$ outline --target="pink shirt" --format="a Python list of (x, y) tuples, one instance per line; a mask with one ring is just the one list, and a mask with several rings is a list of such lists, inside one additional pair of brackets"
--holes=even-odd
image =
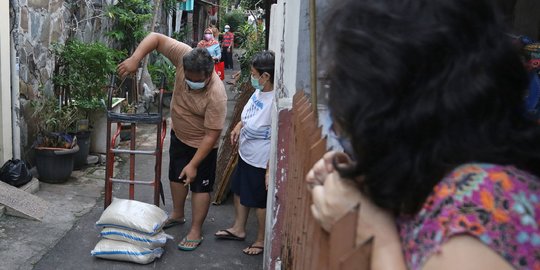
[(435, 253), (440, 251), (440, 247), (454, 235), (465, 234), (476, 238), (497, 253), (516, 269), (540, 269), (540, 180), (535, 176), (512, 166), (504, 166), (489, 164), (466, 164), (457, 168), (440, 182), (434, 189), (419, 213), (413, 217), (402, 217), (398, 220), (403, 250), (409, 269), (421, 269), (429, 257)]

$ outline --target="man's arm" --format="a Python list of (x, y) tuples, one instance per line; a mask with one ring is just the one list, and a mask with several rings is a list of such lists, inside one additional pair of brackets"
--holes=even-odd
[(194, 156), (188, 164), (184, 168), (180, 174), (179, 179), (185, 178), (184, 182), (186, 186), (193, 181), (194, 181), (197, 174), (197, 169), (200, 164), (206, 157), (210, 153), (221, 134), (221, 130), (206, 129), (206, 133), (203, 139)]
[(171, 41), (178, 42), (173, 39), (164, 35), (158, 33), (152, 32), (145, 37), (138, 46), (132, 55), (127, 59), (118, 65), (117, 70), (119, 75), (123, 77), (133, 73), (137, 70), (139, 63), (146, 55), (154, 50), (156, 50), (161, 53), (165, 53), (166, 44)]

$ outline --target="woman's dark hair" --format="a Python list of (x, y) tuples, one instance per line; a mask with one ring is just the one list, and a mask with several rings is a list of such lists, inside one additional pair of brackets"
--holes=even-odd
[(273, 84), (274, 80), (274, 74), (275, 56), (274, 52), (266, 50), (265, 50), (255, 54), (252, 59), (252, 65), (261, 75), (265, 72), (270, 74), (270, 80)]
[(183, 57), (183, 65), (185, 70), (196, 72), (204, 72), (205, 76), (210, 76), (214, 69), (214, 61), (206, 48), (195, 48)]
[(515, 166), (540, 176), (540, 131), (538, 125), (524, 117), (523, 100), (527, 86), (527, 75), (521, 62), (507, 35), (502, 17), (488, 0), (345, 0), (338, 3), (329, 15), (324, 36), (326, 41), (323, 51), (330, 86), (328, 103), (335, 122), (351, 140), (357, 160), (355, 165), (339, 170), (342, 176), (357, 179), (358, 187), (378, 205), (397, 214), (414, 214), (419, 210), (436, 184), (452, 170), (463, 163), (480, 162)]

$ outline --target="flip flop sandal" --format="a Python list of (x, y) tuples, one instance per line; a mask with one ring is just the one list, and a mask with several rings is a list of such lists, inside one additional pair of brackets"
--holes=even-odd
[(253, 253), (249, 253), (248, 251), (243, 250), (243, 253), (247, 255), (251, 255), (252, 256), (262, 254), (264, 250), (264, 247), (251, 245), (247, 248), (250, 249), (258, 249), (258, 252)]
[(184, 218), (180, 219), (169, 219), (166, 221), (165, 222), (162, 228), (165, 229), (170, 228), (175, 226), (184, 224), (186, 221), (186, 219)]
[[(217, 239), (230, 240), (244, 241), (245, 239), (245, 237), (240, 237), (234, 234), (228, 230), (226, 229), (222, 230), (220, 230), (214, 234)], [(221, 234), (217, 234), (221, 232), (227, 233), (222, 235)]]
[[(185, 251), (192, 251), (198, 248), (203, 240), (204, 238), (193, 240), (188, 240), (185, 236), (182, 241), (177, 245), (178, 249)], [(197, 245), (191, 246), (186, 246), (185, 243), (194, 243)], [(182, 244), (183, 243), (184, 243), (184, 245)]]

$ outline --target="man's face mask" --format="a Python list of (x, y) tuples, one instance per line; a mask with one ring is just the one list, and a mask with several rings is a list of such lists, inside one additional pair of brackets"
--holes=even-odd
[(205, 83), (204, 81), (202, 82), (193, 82), (189, 80), (186, 79), (186, 83), (187, 83), (190, 89), (195, 90), (199, 90), (205, 87)]

